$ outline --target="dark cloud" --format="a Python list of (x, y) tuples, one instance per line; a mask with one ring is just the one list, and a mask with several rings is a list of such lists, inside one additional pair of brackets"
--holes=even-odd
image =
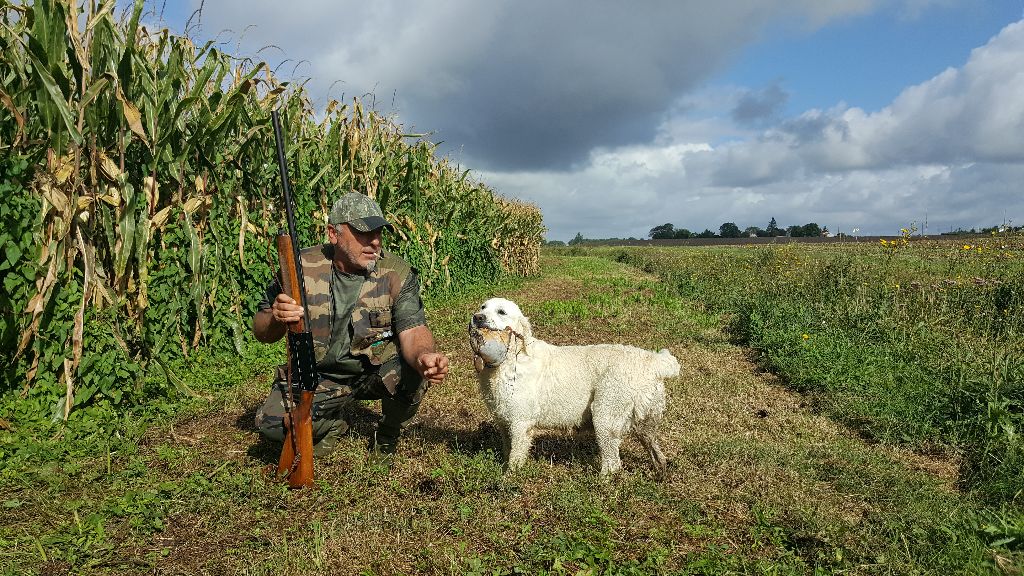
[[(378, 103), (395, 102), (400, 121), (444, 141), (443, 151), (453, 152), (468, 164), (481, 169), (568, 169), (586, 160), (592, 149), (648, 141), (673, 102), (702, 82), (758, 37), (765, 25), (786, 19), (817, 27), (834, 18), (865, 10), (866, 0), (836, 0), (825, 5), (815, 0), (721, 0), (711, 9), (702, 3), (656, 0), (638, 4), (613, 0), (510, 0), (484, 3), (468, 0), (429, 3), (308, 1), (300, 11), (266, 0), (223, 0), (204, 7), (204, 30), (239, 28), (249, 19), (258, 27), (248, 32), (247, 48), (271, 43), (282, 47), (291, 59), (311, 61), (314, 77), (308, 86), (323, 91), (337, 79), (348, 96), (374, 92)], [(743, 114), (754, 114), (756, 106), (772, 108), (782, 92), (769, 86), (759, 99), (745, 104)]]
[(457, 73), (465, 89), (435, 97), (425, 95), (413, 84), (404, 89), (403, 116), (420, 125), (430, 122), (437, 127), (439, 137), (452, 145), (463, 146), (468, 157), (481, 168), (506, 170), (568, 168), (585, 160), (593, 147), (619, 145), (650, 140), (660, 119), (675, 98), (715, 71), (752, 32), (745, 29), (756, 10), (747, 6), (733, 19), (722, 19), (715, 34), (694, 29), (695, 23), (709, 18), (692, 4), (669, 2), (645, 6), (656, 18), (641, 17), (635, 5), (618, 2), (602, 2), (585, 6), (574, 3), (526, 3), (501, 23), (483, 50), (482, 57)]
[(777, 120), (789, 98), (789, 94), (781, 88), (778, 83), (774, 83), (760, 90), (750, 90), (741, 95), (731, 113), (733, 120), (739, 124), (747, 126), (763, 126), (767, 123)]
[(791, 137), (798, 143), (803, 144), (822, 141), (825, 137), (827, 132), (837, 133), (845, 137), (849, 131), (847, 124), (843, 119), (830, 114), (815, 110), (805, 113), (798, 117), (785, 120), (779, 124), (774, 132)]

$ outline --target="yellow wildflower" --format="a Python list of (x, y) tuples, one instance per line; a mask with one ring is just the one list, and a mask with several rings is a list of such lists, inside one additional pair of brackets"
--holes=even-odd
[(804, 340), (808, 340), (810, 336), (808, 334), (804, 333), (802, 336), (802, 337)]

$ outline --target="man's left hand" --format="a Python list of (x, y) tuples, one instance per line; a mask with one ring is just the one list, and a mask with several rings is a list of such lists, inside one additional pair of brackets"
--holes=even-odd
[(428, 352), (420, 355), (417, 359), (418, 368), (423, 377), (429, 381), (434, 385), (442, 383), (448, 374), (449, 361), (445, 354), (434, 352)]

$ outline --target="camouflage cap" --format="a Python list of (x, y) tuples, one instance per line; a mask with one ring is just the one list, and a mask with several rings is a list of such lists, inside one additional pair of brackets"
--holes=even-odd
[(341, 224), (346, 223), (361, 232), (369, 232), (384, 227), (390, 230), (394, 227), (385, 219), (379, 206), (374, 200), (363, 194), (356, 192), (351, 192), (343, 195), (333, 204), (328, 221), (329, 224)]

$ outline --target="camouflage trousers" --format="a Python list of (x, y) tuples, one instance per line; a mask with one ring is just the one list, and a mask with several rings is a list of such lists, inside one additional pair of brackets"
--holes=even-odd
[[(339, 437), (347, 431), (348, 425), (343, 416), (344, 409), (355, 400), (380, 400), (382, 416), (376, 435), (376, 443), (395, 445), (400, 434), (402, 425), (414, 416), (428, 387), (428, 382), (398, 356), (376, 368), (352, 379), (344, 384), (325, 379), (320, 382), (315, 392), (312, 407), (313, 433), (316, 452), (326, 452), (332, 450)], [(270, 394), (256, 414), (256, 425), (261, 434), (274, 441), (283, 441), (285, 436), (284, 419), (286, 412), (282, 394), (287, 388), (285, 366), (279, 366)], [(299, 398), (296, 390), (294, 398)]]

